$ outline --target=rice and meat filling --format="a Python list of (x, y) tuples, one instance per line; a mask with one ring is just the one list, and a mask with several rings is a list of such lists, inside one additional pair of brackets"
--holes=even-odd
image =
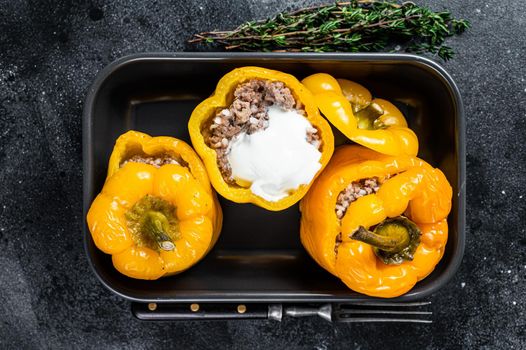
[(373, 177), (359, 180), (348, 185), (338, 196), (335, 208), (336, 216), (340, 221), (344, 216), (351, 203), (359, 198), (370, 194), (375, 193), (379, 190), (381, 184), (379, 178)]
[[(339, 221), (343, 218), (351, 203), (359, 198), (370, 194), (375, 193), (379, 190), (381, 183), (378, 177), (371, 178), (367, 178), (357, 181), (353, 182), (346, 187), (338, 196), (335, 208), (336, 215)], [(339, 246), (342, 242), (342, 233), (340, 232), (335, 239), (335, 253), (337, 253)]]
[[(203, 129), (203, 135), (207, 145), (217, 151), (217, 163), (225, 181), (230, 184), (236, 184), (232, 174), (232, 170), (227, 157), (229, 150), (230, 142), (238, 135), (243, 132), (249, 135), (261, 130), (265, 130), (269, 125), (268, 107), (277, 106), (285, 110), (294, 110), (305, 116), (305, 111), (301, 102), (296, 100), (289, 89), (283, 82), (257, 79), (252, 79), (239, 85), (234, 92), (234, 99), (230, 107), (219, 110), (215, 117), (210, 119)], [(312, 127), (306, 134), (306, 140), (319, 149), (321, 145), (320, 137), (316, 128)]]
[(165, 155), (161, 156), (151, 156), (139, 155), (135, 155), (123, 161), (120, 165), (120, 167), (124, 166), (126, 163), (131, 162), (148, 164), (153, 166), (159, 168), (164, 165), (169, 164), (184, 165), (183, 161), (179, 159)]

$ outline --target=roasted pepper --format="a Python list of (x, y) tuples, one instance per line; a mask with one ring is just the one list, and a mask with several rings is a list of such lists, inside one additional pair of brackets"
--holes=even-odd
[[(317, 179), (301, 203), (301, 241), (308, 252), (321, 266), (339, 278), (352, 290), (372, 296), (388, 298), (402, 295), (411, 289), (415, 283), (430, 274), (443, 255), (448, 234), (447, 216), (451, 208), (452, 189), (443, 173), (419, 158), (408, 156), (390, 156), (381, 154), (357, 145), (346, 145), (338, 148), (325, 170)], [(364, 179), (378, 179), (378, 185), (372, 193), (360, 196), (349, 204), (342, 218), (338, 219), (336, 207), (342, 192), (349, 184), (356, 183)]]
[(418, 140), (414, 132), (408, 128), (406, 120), (398, 108), (388, 101), (377, 98), (373, 99), (369, 91), (361, 85), (345, 79), (336, 79), (329, 74), (318, 73), (307, 77), (302, 82), (313, 94), (319, 108), (325, 117), (339, 130), (352, 141), (381, 153), (389, 155), (404, 155), (415, 156), (418, 152)]
[(112, 255), (113, 264), (118, 271), (130, 277), (140, 279), (155, 279), (181, 272), (199, 261), (211, 249), (218, 237), (222, 222), (222, 212), (216, 197), (211, 187), (203, 164), (190, 146), (182, 141), (169, 137), (154, 137), (135, 131), (129, 131), (118, 138), (110, 158), (107, 177), (101, 193), (94, 200), (87, 215), (87, 223), (96, 246), (105, 253)]
[(283, 82), (291, 91), (295, 99), (301, 103), (306, 113), (305, 117), (318, 131), (321, 136), (321, 159), (319, 160), (321, 167), (316, 176), (320, 173), (328, 162), (334, 150), (334, 141), (331, 127), (320, 114), (311, 93), (293, 76), (285, 73), (264, 68), (256, 67), (241, 67), (233, 70), (221, 78), (213, 95), (199, 104), (194, 110), (189, 121), (188, 127), (193, 146), (203, 160), (211, 180), (212, 184), (219, 194), (235, 203), (252, 203), (269, 210), (276, 211), (286, 209), (300, 200), (308, 190), (313, 181), (307, 185), (303, 185), (281, 200), (274, 202), (266, 200), (255, 194), (250, 190), (250, 183), (244, 183), (230, 184), (225, 181), (217, 164), (217, 152), (207, 145), (203, 136), (203, 129), (218, 110), (228, 107), (232, 103), (234, 91), (238, 85), (251, 79), (258, 79)]

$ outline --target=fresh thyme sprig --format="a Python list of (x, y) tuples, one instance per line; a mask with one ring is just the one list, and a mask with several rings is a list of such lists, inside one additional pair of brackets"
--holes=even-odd
[(471, 25), (464, 19), (453, 19), (449, 11), (435, 12), (410, 2), (400, 4), (392, 2), (357, 0), (305, 8), (291, 12), (284, 12), (266, 20), (247, 22), (230, 31), (215, 31), (196, 34), (189, 42), (194, 43), (216, 43), (228, 50), (255, 51), (327, 52), (333, 51), (362, 52), (380, 51), (400, 45), (400, 49), (404, 47), (406, 51), (419, 53), (426, 52), (436, 54), (444, 60), (452, 59), (454, 52), (450, 47), (444, 45), (446, 38), (461, 33)]

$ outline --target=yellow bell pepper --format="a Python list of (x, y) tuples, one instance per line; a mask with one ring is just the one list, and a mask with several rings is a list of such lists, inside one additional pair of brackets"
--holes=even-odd
[[(372, 296), (388, 298), (402, 295), (411, 289), (417, 282), (430, 274), (443, 255), (448, 235), (447, 216), (451, 208), (452, 189), (443, 173), (419, 158), (408, 156), (390, 156), (381, 154), (357, 145), (339, 147), (323, 173), (318, 178), (300, 204), (301, 216), (301, 241), (308, 252), (321, 266), (339, 278), (352, 290)], [(351, 202), (340, 221), (335, 210), (339, 194), (351, 183), (376, 177), (380, 183), (377, 192), (362, 196)], [(374, 226), (374, 233), (368, 230)]]
[(305, 78), (302, 82), (313, 94), (319, 108), (325, 117), (339, 130), (352, 141), (381, 153), (389, 155), (404, 155), (415, 156), (418, 152), (418, 140), (414, 132), (408, 128), (407, 123), (402, 113), (391, 103), (382, 99), (373, 99), (369, 91), (361, 85), (345, 79), (335, 79), (330, 74), (318, 73)]
[(234, 91), (238, 85), (251, 79), (258, 79), (283, 82), (291, 91), (295, 99), (302, 104), (306, 112), (306, 117), (313, 127), (317, 128), (322, 142), (320, 150), (322, 154), (320, 161), (322, 166), (316, 176), (320, 173), (328, 162), (334, 150), (334, 140), (331, 128), (324, 118), (320, 116), (319, 112), (312, 95), (296, 78), (291, 75), (281, 72), (259, 67), (241, 67), (233, 70), (221, 78), (213, 95), (199, 104), (192, 113), (188, 126), (192, 143), (196, 151), (203, 160), (211, 180), (212, 184), (219, 194), (235, 203), (252, 203), (268, 210), (277, 211), (285, 209), (298, 202), (308, 190), (311, 184), (302, 186), (283, 199), (276, 202), (268, 201), (254, 194), (250, 189), (250, 183), (243, 183), (243, 186), (230, 184), (225, 181), (217, 164), (217, 152), (206, 144), (202, 132), (203, 128), (208, 120), (214, 117), (218, 109), (227, 107), (231, 104)]
[[(220, 233), (222, 221), (221, 208), (211, 187), (204, 167), (197, 155), (187, 143), (170, 137), (154, 137), (135, 131), (129, 131), (118, 138), (110, 159), (107, 177), (103, 188), (92, 203), (87, 215), (87, 223), (96, 246), (105, 253), (112, 255), (113, 264), (118, 271), (127, 276), (139, 279), (156, 279), (181, 272), (195, 264), (213, 247)], [(133, 156), (159, 158), (168, 157), (174, 160), (169, 164), (157, 166), (136, 161)]]

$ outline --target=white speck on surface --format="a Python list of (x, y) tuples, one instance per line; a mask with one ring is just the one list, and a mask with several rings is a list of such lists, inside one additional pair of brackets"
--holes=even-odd
[(475, 9), (476, 14), (477, 13), (481, 13), (481, 9), (477, 9), (479, 8)]
[(520, 194), (519, 199), (522, 199), (523, 197), (523, 195), (521, 195)]
[(511, 54), (511, 50), (509, 48), (506, 52), (509, 54), (510, 52)]
[(512, 304), (515, 305), (517, 304), (516, 301), (513, 301)]
[(505, 195), (506, 194), (505, 190), (502, 190), (501, 193)]
[(466, 284), (465, 282), (461, 282), (460, 286), (461, 284), (461, 288), (464, 288)]
[(511, 270), (507, 270), (507, 273), (510, 274), (511, 274)]

